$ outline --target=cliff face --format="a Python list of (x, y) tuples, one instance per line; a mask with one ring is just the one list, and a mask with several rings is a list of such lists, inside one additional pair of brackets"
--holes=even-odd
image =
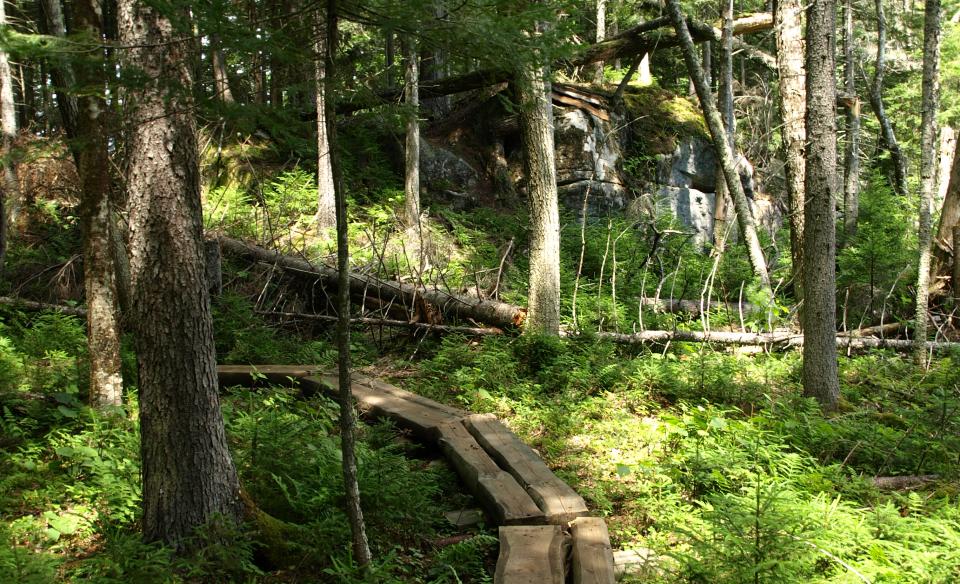
[[(713, 240), (716, 180), (716, 155), (698, 108), (687, 99), (655, 87), (629, 89), (619, 104), (611, 104), (611, 97), (594, 89), (559, 83), (553, 87), (557, 176), (561, 205), (595, 218), (623, 211), (637, 200), (650, 213), (673, 215), (681, 229), (689, 230), (700, 245)], [(525, 190), (517, 120), (504, 90), (481, 100), (472, 100), (430, 129), (421, 171), (433, 195), (467, 205), (491, 200), (510, 205)], [(740, 177), (758, 222), (769, 230), (778, 228), (780, 217), (773, 202), (757, 187), (751, 162), (741, 156)]]

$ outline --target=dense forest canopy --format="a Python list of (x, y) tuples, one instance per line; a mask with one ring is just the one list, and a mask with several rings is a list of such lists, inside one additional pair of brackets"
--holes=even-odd
[(960, 303), (960, 4), (954, 0), (718, 2), (678, 0), (203, 0), (10, 0), (0, 7), (0, 582), (931, 582), (960, 582)]

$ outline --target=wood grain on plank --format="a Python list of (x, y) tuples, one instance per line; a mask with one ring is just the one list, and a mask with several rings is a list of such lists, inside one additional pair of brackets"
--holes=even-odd
[[(457, 420), (463, 412), (379, 381), (373, 383), (374, 387), (368, 385), (372, 380), (363, 376), (356, 376), (352, 383), (352, 392), (361, 410), (374, 417), (392, 419), (400, 427), (411, 431), (419, 437), (432, 441), (438, 437), (437, 427), (445, 423)], [(339, 391), (339, 381), (335, 375), (320, 375), (308, 377), (335, 392)]]
[(556, 524), (546, 526), (507, 526), (499, 528), (500, 550), (494, 580), (495, 584), (563, 584), (565, 580), (564, 560), (566, 552), (563, 531)]
[(570, 524), (572, 539), (572, 575), (574, 584), (613, 584), (615, 580), (615, 573), (613, 556), (607, 527), (604, 519), (593, 517), (583, 517), (573, 520)]
[(467, 486), (482, 503), (497, 525), (534, 524), (546, 522), (544, 514), (514, 477), (500, 468), (459, 421), (444, 424), (438, 427), (440, 447)]
[(589, 514), (583, 499), (570, 487), (556, 476), (536, 453), (501, 423), (491, 414), (467, 416), (464, 420), (464, 424), (477, 441), (498, 464), (516, 478), (546, 515), (548, 523), (557, 524), (565, 524), (575, 518)]

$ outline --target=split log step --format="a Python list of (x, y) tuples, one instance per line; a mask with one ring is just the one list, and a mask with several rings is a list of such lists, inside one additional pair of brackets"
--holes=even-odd
[(547, 523), (562, 525), (576, 518), (589, 514), (585, 501), (570, 487), (553, 473), (535, 452), (502, 424), (491, 414), (466, 416), (464, 424), (479, 444), (500, 466), (511, 474), (524, 487), (546, 516)]
[(615, 580), (615, 574), (614, 561), (607, 527), (604, 519), (593, 517), (580, 517), (570, 523), (572, 539), (572, 572), (573, 584), (613, 584)]
[(476, 441), (459, 420), (439, 426), (439, 444), (447, 459), (451, 463), (467, 486), (481, 502), (497, 525), (537, 524), (545, 522), (545, 515), (513, 476), (501, 469)]
[[(433, 441), (438, 437), (438, 426), (461, 419), (466, 412), (436, 402), (386, 383), (361, 375), (353, 375), (352, 392), (361, 410), (374, 417), (392, 419), (399, 427), (409, 430), (422, 439)], [(339, 379), (333, 375), (321, 375), (307, 377), (337, 393), (339, 389)]]
[(499, 529), (500, 550), (494, 580), (494, 584), (563, 584), (565, 580), (565, 572), (564, 559), (566, 554), (565, 538), (559, 525), (548, 525), (546, 526), (504, 526)]

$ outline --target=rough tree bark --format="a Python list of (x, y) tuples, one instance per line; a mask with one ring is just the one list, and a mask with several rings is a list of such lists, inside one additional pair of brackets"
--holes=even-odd
[[(338, 317), (337, 332), (342, 468), (346, 493), (347, 513), (351, 528), (353, 558), (363, 568), (369, 565), (371, 558), (360, 501), (355, 450), (355, 435), (356, 417), (351, 386), (349, 252), (346, 195), (343, 191), (338, 157), (336, 151), (332, 149), (330, 155), (335, 197), (336, 214), (338, 280)], [(338, 38), (337, 0), (328, 0), (326, 4), (326, 26), (324, 58), (326, 72), (325, 89), (328, 97), (325, 114), (330, 145), (336, 146), (335, 109), (333, 105), (334, 89), (333, 77)]]
[(148, 83), (129, 90), (125, 100), (129, 124), (127, 185), (129, 214), (133, 329), (137, 344), (140, 396), (141, 456), (143, 486), (143, 534), (147, 541), (159, 540), (181, 548), (194, 529), (218, 517), (228, 521), (239, 521), (243, 509), (236, 470), (230, 457), (219, 400), (210, 302), (204, 275), (198, 155), (195, 120), (192, 115), (191, 80), (187, 57), (189, 42), (178, 38), (169, 19), (155, 8), (138, 0), (120, 0), (118, 10), (121, 44), (131, 47), (124, 51), (125, 65), (140, 70)]
[(931, 261), (931, 236), (933, 197), (936, 188), (937, 146), (937, 117), (940, 96), (939, 77), (941, 14), (941, 0), (926, 0), (925, 5), (922, 94), (921, 149), (921, 186), (919, 206), (918, 234), (919, 254), (915, 325), (915, 339), (918, 343), (915, 357), (918, 362), (924, 362), (926, 349), (924, 345), (927, 335), (929, 288)]
[(321, 11), (317, 11), (316, 23), (315, 64), (315, 85), (317, 120), (317, 140), (318, 162), (317, 180), (318, 196), (318, 210), (316, 216), (316, 221), (318, 229), (325, 234), (335, 226), (336, 215), (335, 211), (334, 182), (331, 164), (331, 144), (327, 133), (326, 102), (326, 79), (327, 73), (325, 63), (326, 58), (325, 51), (327, 47), (326, 40), (326, 24), (321, 15)]
[(769, 276), (758, 237), (754, 220), (736, 168), (736, 161), (725, 138), (726, 134), (711, 91), (705, 80), (704, 75), (697, 58), (694, 45), (677, 0), (667, 0), (667, 10), (675, 28), (689, 73), (694, 82), (697, 92), (723, 171), (737, 213), (739, 225), (753, 270), (767, 298), (772, 298)]
[(803, 6), (801, 0), (781, 0), (775, 4), (775, 29), (780, 97), (779, 107), (782, 121), (781, 131), (785, 158), (785, 169), (788, 203), (794, 295), (798, 302), (803, 299), (803, 257), (805, 154), (806, 133), (804, 120), (806, 108), (803, 25)]
[[(88, 347), (90, 358), (90, 403), (95, 407), (120, 406), (122, 401), (122, 383), (120, 345), (121, 330), (119, 314), (117, 274), (112, 249), (114, 238), (110, 199), (113, 188), (108, 147), (108, 136), (105, 126), (105, 115), (109, 110), (100, 92), (94, 89), (104, 87), (103, 68), (99, 62), (78, 62), (73, 74), (84, 89), (77, 98), (76, 134), (78, 169), (82, 185), (80, 219), (82, 234), (84, 277), (87, 312)], [(101, 41), (103, 28), (98, 0), (79, 0), (73, 6), (73, 21), (76, 32), (87, 37), (96, 47)]]
[[(13, 95), (13, 82), (7, 52), (0, 49), (0, 133), (2, 133), (2, 142), (0, 142), (0, 156), (3, 162), (3, 191), (0, 195), (0, 273), (2, 273), (5, 263), (8, 235), (7, 204), (14, 205), (19, 198), (19, 183), (13, 158), (12, 148), (17, 134), (16, 108)], [(0, 25), (6, 25), (5, 2), (0, 1)]]
[(404, 41), (406, 105), (408, 109), (407, 115), (405, 153), (405, 215), (404, 219), (407, 226), (420, 230), (420, 177), (419, 173), (420, 157), (419, 92), (419, 61), (416, 41), (413, 36), (408, 36)]
[(554, 130), (550, 83), (550, 70), (546, 62), (523, 64), (517, 72), (516, 83), (520, 112), (520, 121), (531, 223), (528, 319), (525, 332), (539, 334), (558, 335), (560, 320), (560, 230), (554, 144)]
[(881, 136), (886, 150), (890, 153), (894, 169), (893, 187), (895, 192), (900, 195), (906, 195), (907, 189), (907, 161), (900, 147), (890, 120), (886, 113), (883, 101), (883, 83), (885, 70), (886, 40), (886, 24), (882, 0), (875, 0), (877, 24), (877, 50), (874, 75), (869, 93), (870, 102), (881, 128)]
[(806, 41), (806, 131), (808, 140), (805, 177), (804, 254), (804, 338), (802, 374), (804, 394), (816, 398), (825, 411), (835, 411), (840, 400), (836, 342), (835, 273), (835, 231), (836, 125), (834, 112), (836, 100), (835, 61), (835, 42), (836, 0), (816, 0), (807, 8)]
[(847, 137), (845, 157), (844, 188), (844, 227), (843, 232), (846, 239), (853, 237), (856, 233), (859, 211), (859, 181), (860, 167), (859, 146), (860, 124), (860, 102), (856, 88), (853, 43), (854, 45), (853, 26), (853, 0), (846, 0), (844, 15), (844, 69)]

